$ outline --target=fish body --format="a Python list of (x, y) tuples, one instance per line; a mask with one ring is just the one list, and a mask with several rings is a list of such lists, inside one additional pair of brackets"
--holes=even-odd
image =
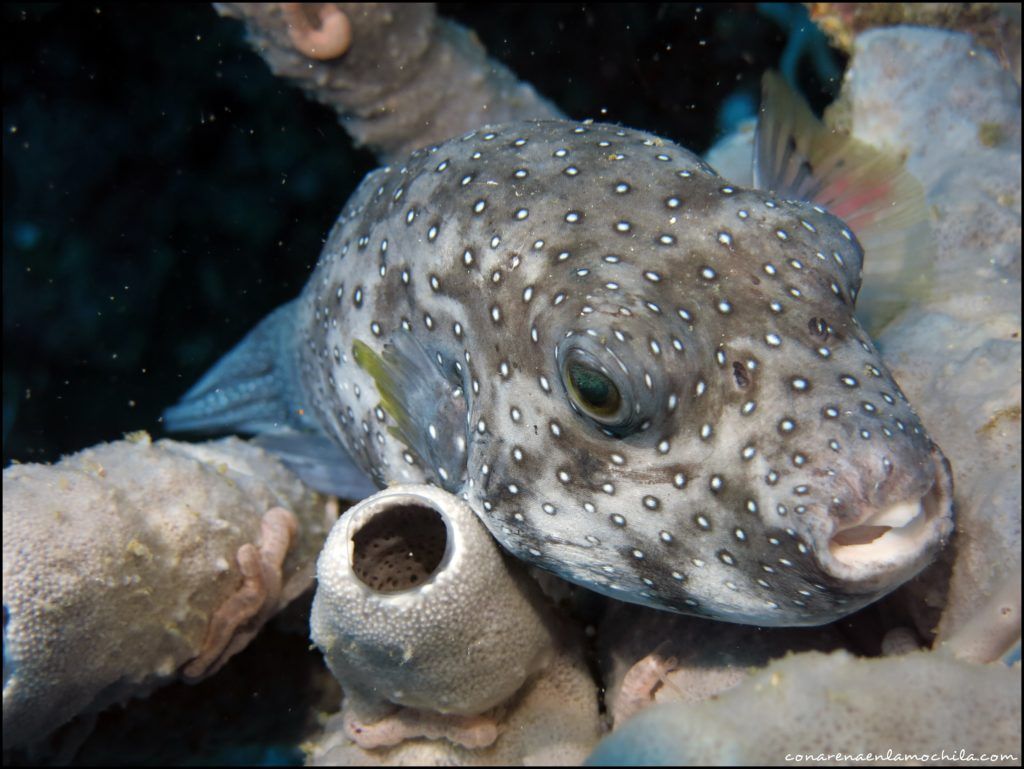
[[(864, 253), (844, 222), (810, 203), (734, 186), (686, 149), (645, 132), (593, 122), (535, 121), (484, 128), (412, 154), (406, 163), (370, 173), (341, 212), (302, 295), (270, 318), (167, 414), (172, 426), (193, 427), (217, 409), (211, 401), (261, 395), (227, 421), (260, 430), (285, 422), (317, 431), (344, 449), (377, 484), (431, 482), (463, 496), (501, 545), (515, 556), (598, 592), (655, 607), (755, 625), (814, 625), (843, 616), (887, 592), (925, 567), (952, 531), (950, 471), (854, 315)], [(264, 393), (273, 392), (279, 413), (260, 409)], [(228, 386), (244, 370), (248, 396)]]

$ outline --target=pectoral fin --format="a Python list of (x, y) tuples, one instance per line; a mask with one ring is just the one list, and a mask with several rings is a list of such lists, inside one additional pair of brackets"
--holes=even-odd
[(353, 356), (358, 365), (372, 377), (378, 389), (381, 407), (395, 423), (388, 428), (391, 434), (406, 445), (427, 472), (433, 474), (438, 485), (450, 491), (456, 490), (464, 482), (466, 469), (467, 404), (460, 378), (453, 368), (447, 368), (429, 355), (418, 340), (403, 331), (386, 344), (380, 354), (358, 339), (353, 343)]

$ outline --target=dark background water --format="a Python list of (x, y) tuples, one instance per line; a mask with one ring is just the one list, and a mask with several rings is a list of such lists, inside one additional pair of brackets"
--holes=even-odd
[[(102, 5), (78, 4), (3, 5), (3, 461), (47, 461), (140, 428), (161, 436), (159, 414), (266, 313), (298, 293), (318, 255), (323, 236), (347, 197), (375, 162), (368, 153), (355, 149), (331, 113), (276, 80), (243, 40), (240, 23), (218, 17), (209, 5)], [(574, 117), (611, 120), (653, 131), (703, 152), (724, 129), (754, 109), (761, 72), (789, 61), (801, 87), (819, 108), (838, 90), (834, 70), (805, 54), (825, 52), (820, 36), (799, 37), (805, 14), (799, 5), (544, 4), (441, 4), (441, 12), (474, 29), (489, 51)], [(107, 710), (76, 758), (84, 764), (301, 763), (297, 743), (310, 732), (312, 713), (337, 707), (338, 691), (308, 643), (306, 604), (266, 630), (216, 677), (197, 686), (173, 685), (128, 708)]]
[[(142, 427), (160, 436), (159, 414), (262, 316), (300, 291), (320, 249), (322, 237), (352, 189), (376, 163), (369, 153), (355, 149), (330, 112), (276, 80), (244, 42), (240, 23), (219, 17), (208, 5), (102, 5), (78, 4), (4, 5), (3, 134), (3, 461), (46, 461)], [(800, 6), (621, 4), (547, 4), (542, 6), (454, 3), (441, 5), (441, 12), (474, 29), (491, 53), (575, 117), (613, 120), (661, 134), (702, 152), (724, 128), (754, 108), (760, 73), (808, 47), (791, 42), (804, 17)], [(803, 89), (819, 107), (830, 100), (838, 85), (827, 69), (804, 55), (795, 70)]]

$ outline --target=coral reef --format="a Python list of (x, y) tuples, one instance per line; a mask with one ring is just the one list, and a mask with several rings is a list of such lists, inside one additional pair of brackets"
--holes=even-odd
[(322, 499), (301, 485), (274, 457), (234, 437), (206, 444), (154, 443), (143, 433), (130, 440), (95, 446), (52, 465), (14, 465), (4, 470), (3, 527), (4, 676), (3, 727), (5, 751), (36, 742), (76, 715), (140, 694), (177, 677), (196, 680), (216, 672), (227, 659), (245, 646), (267, 619), (311, 585), (314, 562), (332, 521)]
[[(432, 486), (397, 485), (374, 495), (347, 511), (333, 528), (318, 562), (318, 585), (311, 616), (312, 636), (346, 693), (342, 721), (347, 736), (362, 749), (389, 747), (414, 738), (443, 739), (466, 748), (486, 748), (498, 740), (500, 709), (533, 676), (543, 670), (570, 639), (520, 565), (507, 560), (471, 509), (461, 499)], [(572, 665), (571, 655), (560, 663)], [(596, 693), (590, 704), (596, 709)]]
[(600, 738), (601, 723), (598, 708), (597, 686), (579, 648), (569, 647), (558, 652), (540, 675), (534, 677), (504, 706), (499, 735), (494, 743), (486, 747), (471, 749), (444, 739), (410, 738), (394, 746), (367, 750), (358, 746), (345, 732), (345, 711), (328, 720), (323, 735), (305, 745), (308, 755), (307, 764), (315, 766), (355, 765), (377, 766), (400, 765), (523, 765), (528, 766), (559, 765), (580, 765)]
[(1019, 761), (1021, 746), (1021, 670), (973, 665), (937, 653), (917, 652), (894, 658), (858, 659), (844, 652), (798, 654), (773, 663), (733, 689), (708, 702), (664, 705), (648, 710), (605, 739), (588, 760), (588, 765), (696, 765), (719, 764), (760, 766), (789, 764), (796, 755), (811, 763), (847, 763), (851, 760), (871, 762), (916, 763), (914, 756), (930, 755), (934, 761), (963, 760), (963, 753), (978, 761), (983, 754), (997, 757), (990, 763), (1008, 766)]
[[(925, 186), (937, 247), (931, 290), (877, 338), (885, 357), (954, 467), (959, 535), (948, 603), (938, 633), (940, 640), (951, 635), (1020, 565), (1021, 542), (1020, 417), (1021, 379), (1020, 300), (1021, 282), (1021, 131), (1018, 87), (992, 56), (974, 49), (968, 36), (936, 30), (901, 28), (869, 31), (857, 39), (857, 51), (844, 93), (855, 135), (869, 143), (887, 146), (905, 155), (908, 168)], [(999, 141), (986, 140), (986, 125), (994, 129)], [(944, 98), (932, 97), (940, 88)]]

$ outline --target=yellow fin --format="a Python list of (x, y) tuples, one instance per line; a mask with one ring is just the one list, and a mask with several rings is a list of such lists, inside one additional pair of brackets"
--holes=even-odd
[(408, 332), (397, 332), (378, 354), (361, 340), (354, 340), (352, 349), (355, 362), (373, 379), (380, 396), (380, 406), (394, 422), (387, 430), (417, 458), (425, 472), (433, 474), (437, 484), (451, 491), (457, 488), (464, 481), (466, 469), (467, 423), (467, 403), (456, 371), (450, 365), (447, 371), (437, 359), (438, 352), (428, 353), (419, 340)]
[[(357, 338), (353, 343), (353, 357), (358, 366), (373, 378), (381, 398), (380, 407), (397, 423), (399, 432), (405, 432), (405, 428), (409, 427), (411, 422), (408, 412), (402, 405), (400, 388), (394, 367), (388, 364), (367, 345)], [(395, 436), (403, 441), (402, 434)], [(410, 443), (406, 438), (405, 442)]]

